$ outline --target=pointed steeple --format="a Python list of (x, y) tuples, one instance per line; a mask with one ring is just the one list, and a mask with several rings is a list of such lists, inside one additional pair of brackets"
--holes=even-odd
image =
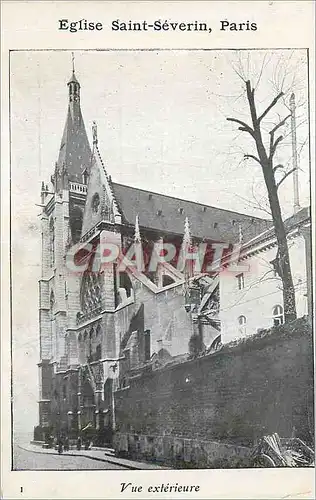
[(74, 54), (72, 51), (72, 75), (68, 83), (69, 93), (69, 102), (80, 103), (80, 85), (75, 75)]
[(192, 242), (190, 226), (188, 217), (185, 218), (184, 226), (184, 230), (183, 243), (189, 246), (191, 246)]
[(243, 235), (242, 226), (240, 222), (239, 225), (239, 244), (242, 244), (243, 240)]
[(191, 249), (192, 245), (192, 240), (189, 220), (186, 216), (184, 223), (184, 232), (182, 244), (179, 255), (179, 261), (178, 265), (180, 270), (184, 273), (186, 280), (193, 276), (193, 261), (190, 259), (188, 259), (188, 255)]
[(92, 131), (93, 137), (93, 145), (96, 146), (98, 145), (97, 127), (96, 121), (93, 121)]
[(92, 154), (85, 128), (80, 105), (80, 85), (75, 75), (74, 56), (72, 56), (72, 75), (68, 83), (69, 95), (68, 112), (65, 126), (62, 138), (54, 179), (54, 183), (56, 190), (68, 188), (69, 182), (84, 183), (84, 172), (90, 173)]
[(141, 242), (141, 239), (139, 225), (139, 218), (138, 213), (136, 216), (135, 225), (134, 242), (137, 243)]
[(144, 271), (145, 267), (144, 264), (143, 253), (142, 244), (139, 225), (139, 219), (138, 214), (136, 215), (135, 224), (134, 240), (135, 250), (135, 255), (137, 270), (140, 272)]

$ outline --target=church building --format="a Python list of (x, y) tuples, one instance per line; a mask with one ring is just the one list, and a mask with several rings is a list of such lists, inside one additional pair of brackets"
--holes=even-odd
[[(87, 424), (96, 428), (99, 444), (110, 443), (115, 427), (115, 393), (128, 387), (130, 377), (137, 376), (147, 370), (157, 370), (169, 363), (183, 362), (198, 352), (211, 352), (236, 337), (254, 333), (258, 330), (283, 321), (282, 294), (271, 263), (275, 257), (276, 245), (271, 221), (124, 185), (113, 182), (100, 153), (96, 123), (92, 128), (92, 145), (89, 141), (80, 107), (81, 88), (74, 71), (68, 85), (69, 101), (66, 121), (57, 160), (50, 184), (43, 183), (41, 191), (42, 265), (39, 287), (40, 360), (39, 365), (40, 394), (39, 401), (39, 427), (57, 432), (65, 431), (74, 438)], [(298, 272), (299, 315), (307, 314), (308, 290), (306, 246), (302, 228), (309, 229), (309, 212), (306, 208), (289, 220), (289, 231)], [(249, 271), (219, 272), (213, 261), (241, 246), (241, 264), (249, 264)], [(193, 248), (198, 249), (214, 263), (207, 267), (193, 268), (197, 260), (186, 258)], [(261, 276), (266, 272), (269, 265), (273, 280), (261, 282)], [(127, 264), (111, 257), (110, 253), (127, 257)]]

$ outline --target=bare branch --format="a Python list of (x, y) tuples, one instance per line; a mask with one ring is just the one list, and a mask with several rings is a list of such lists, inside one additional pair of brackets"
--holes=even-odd
[(277, 147), (279, 143), (283, 140), (283, 136), (279, 136), (274, 143), (273, 143), (271, 148), (270, 151), (269, 159), (271, 160), (273, 157), (275, 153)]
[(282, 179), (276, 184), (277, 190), (279, 187), (287, 177), (293, 173), (296, 169), (297, 168), (294, 168), (292, 169), (286, 173)]
[(259, 159), (255, 156), (251, 154), (244, 154), (244, 159), (252, 159), (254, 160), (261, 165), (261, 163)]
[(284, 94), (283, 92), (280, 92), (273, 100), (271, 103), (261, 115), (258, 119), (259, 124), (260, 122), (268, 113), (276, 104), (278, 101)]
[(284, 125), (286, 121), (291, 115), (292, 114), (289, 114), (282, 120), (269, 132), (270, 136), (270, 145), (269, 158), (271, 161), (274, 155), (278, 144), (282, 141), (284, 137), (283, 136), (279, 136), (279, 137), (274, 143), (274, 135), (277, 130)]
[(275, 174), (278, 169), (284, 169), (284, 166), (280, 164), (279, 164), (273, 168), (273, 173)]
[(238, 128), (240, 129), (239, 130), (245, 131), (249, 133), (249, 134), (253, 136), (254, 134), (254, 130), (248, 125), (244, 122), (240, 120), (233, 118), (227, 118), (227, 121), (230, 121), (238, 124), (242, 126)]
[(255, 89), (257, 89), (261, 79), (264, 67), (265, 67), (265, 63), (267, 55), (267, 53), (265, 53), (261, 67), (261, 68), (258, 79), (255, 85), (254, 86)]
[(243, 80), (243, 76), (240, 73), (235, 66), (234, 62), (231, 61), (231, 66), (233, 70), (241, 80)]
[(287, 120), (291, 117), (291, 114), (288, 115), (280, 122), (269, 132), (270, 134), (270, 135), (275, 133), (278, 129), (284, 125)]

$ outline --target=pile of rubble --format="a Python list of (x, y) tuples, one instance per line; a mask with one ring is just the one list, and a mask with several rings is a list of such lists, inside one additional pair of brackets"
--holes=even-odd
[(265, 436), (259, 441), (252, 454), (254, 467), (308, 467), (315, 466), (315, 456), (314, 451), (299, 438), (281, 439), (277, 433), (271, 435)]

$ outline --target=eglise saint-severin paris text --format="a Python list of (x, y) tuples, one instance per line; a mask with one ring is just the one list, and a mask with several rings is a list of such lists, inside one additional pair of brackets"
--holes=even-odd
[[(295, 208), (284, 224), (295, 302), (292, 315), (286, 310), (282, 240), (273, 219), (248, 215), (113, 182), (111, 168), (102, 152), (102, 140), (95, 122), (86, 129), (81, 109), (84, 90), (74, 68), (66, 89), (69, 101), (65, 126), (51, 179), (42, 182), (40, 210), (42, 241), (41, 277), (39, 283), (40, 388), (39, 405), (39, 424), (35, 428), (35, 440), (49, 443), (54, 439), (76, 446), (113, 448), (117, 456), (178, 468), (193, 468), (310, 465), (313, 452), (313, 387), (311, 231), (310, 208), (299, 204), (297, 177), (294, 181)], [(295, 96), (292, 96), (289, 121), (295, 134)], [(295, 161), (295, 142), (292, 154)]]

